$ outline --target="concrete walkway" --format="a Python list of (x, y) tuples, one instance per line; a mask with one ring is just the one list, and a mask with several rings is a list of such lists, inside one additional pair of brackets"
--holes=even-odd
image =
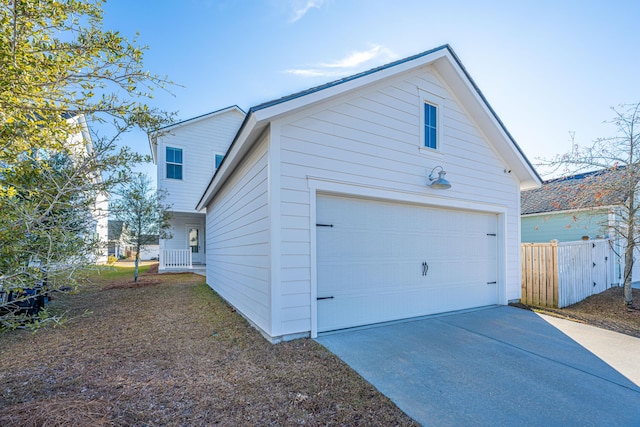
[(565, 321), (558, 322), (525, 310), (501, 306), (486, 309), (324, 335), (316, 339), (349, 365), (420, 424), (431, 426), (454, 426), (463, 425), (486, 426), (631, 426), (640, 425), (640, 388), (636, 383), (640, 353), (637, 348), (640, 340)]
[(546, 315), (537, 314), (543, 319), (565, 334), (613, 368), (640, 387), (640, 339), (611, 331), (575, 322)]

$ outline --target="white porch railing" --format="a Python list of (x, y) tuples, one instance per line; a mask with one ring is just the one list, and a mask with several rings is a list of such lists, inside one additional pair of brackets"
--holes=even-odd
[(160, 269), (173, 268), (192, 268), (192, 254), (190, 249), (165, 249), (160, 251), (159, 267)]

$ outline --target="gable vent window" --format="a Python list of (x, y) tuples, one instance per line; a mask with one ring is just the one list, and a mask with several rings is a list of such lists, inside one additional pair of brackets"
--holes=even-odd
[(173, 179), (182, 180), (183, 176), (183, 156), (182, 149), (170, 147), (166, 147), (166, 178)]
[(428, 103), (424, 103), (424, 146), (433, 149), (437, 149), (437, 107), (433, 105)]
[(215, 169), (217, 170), (222, 162), (224, 158), (224, 155), (218, 154), (216, 154), (215, 157)]

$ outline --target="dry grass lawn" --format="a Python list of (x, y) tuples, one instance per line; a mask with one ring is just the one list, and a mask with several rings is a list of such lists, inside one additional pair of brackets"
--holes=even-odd
[(63, 327), (47, 327), (35, 333), (16, 331), (0, 335), (0, 426), (191, 426), (210, 425), (239, 426), (297, 425), (320, 426), (408, 426), (417, 425), (393, 404), (337, 358), (313, 340), (303, 339), (272, 345), (206, 286), (202, 277), (190, 274), (163, 275), (145, 274), (138, 285), (131, 284), (132, 272), (128, 270), (125, 278), (117, 271), (104, 275), (75, 295), (60, 295), (50, 306), (55, 310), (68, 310), (71, 320)]

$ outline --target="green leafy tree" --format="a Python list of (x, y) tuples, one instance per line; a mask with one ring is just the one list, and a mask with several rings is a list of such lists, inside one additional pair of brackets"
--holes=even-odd
[(638, 215), (640, 214), (640, 103), (621, 105), (613, 109), (615, 117), (610, 121), (616, 131), (614, 136), (595, 140), (590, 146), (582, 146), (574, 144), (571, 152), (558, 156), (544, 165), (553, 167), (557, 170), (563, 168), (565, 172), (574, 172), (602, 170), (602, 174), (596, 174), (573, 196), (573, 203), (577, 206), (583, 205), (588, 201), (589, 206), (611, 206), (613, 199), (618, 207), (616, 213), (620, 218), (613, 231), (624, 241), (624, 272), (623, 285), (624, 303), (628, 306), (633, 306), (632, 273), (634, 261), (634, 253), (640, 244), (640, 224)]
[(135, 247), (135, 258), (134, 281), (138, 282), (138, 271), (141, 247), (154, 242), (158, 237), (164, 239), (171, 238), (169, 221), (171, 217), (170, 206), (163, 204), (166, 194), (153, 188), (148, 177), (143, 174), (137, 174), (130, 183), (124, 185), (119, 198), (112, 203), (111, 211), (117, 219), (123, 221), (123, 240), (129, 245)]
[(163, 89), (169, 81), (145, 71), (142, 57), (146, 48), (129, 41), (117, 32), (102, 29), (102, 1), (94, 0), (0, 0), (0, 243), (0, 327), (9, 328), (24, 324), (13, 305), (7, 304), (8, 295), (26, 299), (24, 290), (39, 291), (39, 284), (46, 282), (49, 291), (61, 288), (75, 288), (78, 284), (76, 271), (94, 259), (93, 255), (100, 244), (94, 237), (95, 223), (104, 212), (106, 198), (115, 186), (128, 181), (136, 164), (149, 159), (119, 145), (122, 135), (133, 129), (148, 131), (170, 123), (172, 115), (147, 106), (154, 89)]

